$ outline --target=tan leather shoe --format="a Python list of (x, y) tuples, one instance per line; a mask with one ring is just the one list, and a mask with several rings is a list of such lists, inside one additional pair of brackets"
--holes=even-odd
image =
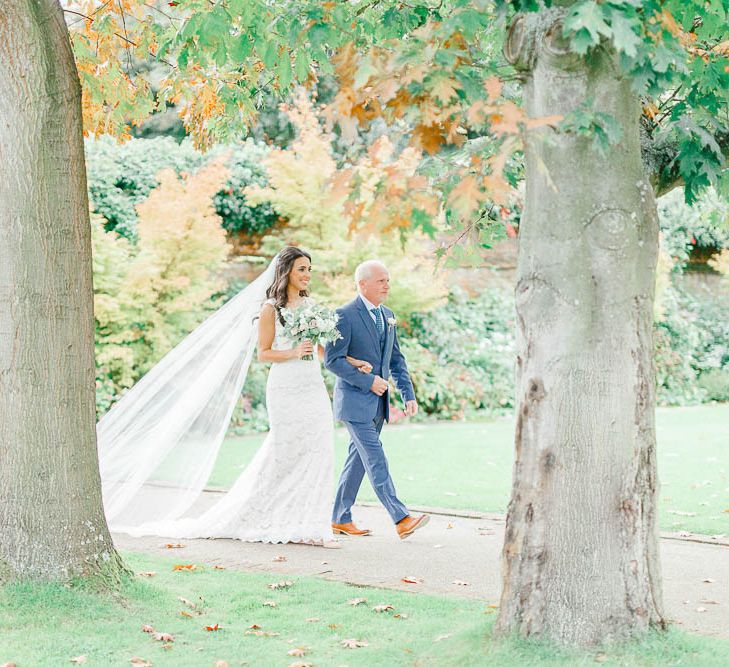
[(348, 523), (340, 524), (332, 523), (332, 529), (335, 534), (342, 534), (352, 536), (361, 536), (370, 535), (371, 531), (368, 529), (360, 529), (356, 527), (354, 523), (350, 522)]
[(421, 515), (418, 517), (413, 517), (409, 515), (400, 520), (396, 525), (396, 529), (400, 539), (404, 539), (410, 536), (418, 529), (424, 526), (429, 522), (429, 515)]

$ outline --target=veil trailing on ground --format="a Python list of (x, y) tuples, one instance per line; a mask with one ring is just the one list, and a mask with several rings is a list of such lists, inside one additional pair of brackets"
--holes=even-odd
[(99, 459), (105, 514), (112, 530), (138, 533), (143, 532), (156, 533), (153, 526), (176, 520), (187, 512), (202, 492), (212, 470), (246, 377), (257, 341), (258, 318), (268, 288), (273, 282), (277, 261), (277, 256), (259, 277), (201, 324), (156, 365), (113, 406), (97, 425)]

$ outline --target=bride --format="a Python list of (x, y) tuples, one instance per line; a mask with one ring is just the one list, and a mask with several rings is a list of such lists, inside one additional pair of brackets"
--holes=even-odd
[[(300, 248), (289, 246), (283, 249), (261, 276), (197, 328), (136, 384), (102, 419), (97, 427), (104, 506), (111, 529), (135, 535), (157, 535), (176, 538), (214, 537), (277, 543), (298, 542), (336, 548), (341, 545), (332, 539), (330, 519), (333, 484), (333, 419), (330, 401), (322, 377), (318, 351), (311, 362), (301, 358), (314, 352), (311, 341), (294, 346), (284, 333), (281, 310), (306, 302), (311, 274), (311, 256)], [(259, 360), (271, 363), (265, 396), (271, 428), (262, 446), (229, 491), (210, 504), (210, 495), (201, 493), (213, 467), (257, 343)], [(349, 358), (350, 364), (368, 373), (367, 363)]]

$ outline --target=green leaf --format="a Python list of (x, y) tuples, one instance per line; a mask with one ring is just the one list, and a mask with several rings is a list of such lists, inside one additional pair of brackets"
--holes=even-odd
[(612, 33), (612, 29), (605, 20), (603, 6), (593, 1), (584, 1), (576, 4), (565, 19), (563, 26), (565, 36), (570, 38), (573, 50), (582, 54), (586, 53), (589, 48), (598, 44), (601, 36), (610, 37)]
[(293, 76), (289, 52), (285, 52), (280, 60), (276, 71), (277, 73), (280, 89), (283, 90), (288, 89), (292, 81)]
[(641, 24), (636, 20), (629, 20), (623, 13), (617, 12), (612, 12), (611, 19), (611, 25), (613, 33), (613, 43), (616, 49), (624, 53), (630, 57), (635, 57), (638, 52), (638, 47), (641, 43), (641, 37), (635, 32), (634, 28), (639, 28)]

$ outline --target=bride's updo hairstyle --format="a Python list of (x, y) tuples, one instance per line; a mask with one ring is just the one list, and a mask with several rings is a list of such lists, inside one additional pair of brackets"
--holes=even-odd
[[(280, 310), (286, 306), (288, 298), (288, 290), (289, 278), (295, 262), (299, 258), (306, 257), (311, 263), (312, 259), (310, 254), (298, 247), (294, 246), (286, 246), (279, 253), (273, 282), (267, 291), (266, 295), (268, 299), (273, 299), (282, 324), (284, 323), (283, 317)], [(308, 296), (308, 291), (302, 290), (299, 295), (303, 297)]]

